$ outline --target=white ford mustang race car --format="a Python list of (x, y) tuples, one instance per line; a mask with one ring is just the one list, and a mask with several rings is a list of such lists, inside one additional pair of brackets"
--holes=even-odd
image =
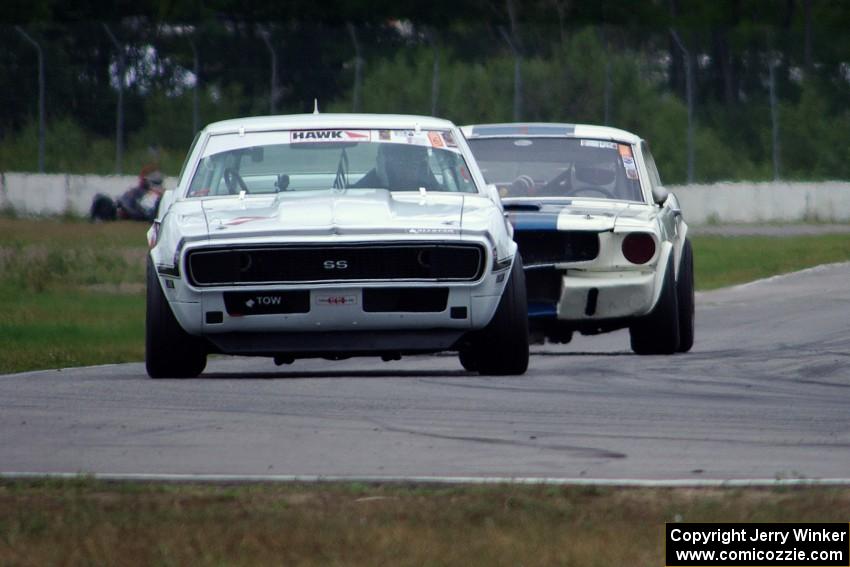
[(515, 228), (515, 235), (524, 263), (533, 339), (568, 343), (574, 331), (593, 334), (629, 327), (632, 350), (639, 354), (667, 354), (690, 351), (694, 338), (694, 303), (693, 252), (687, 236), (688, 229), (675, 196), (665, 190), (647, 143), (635, 135), (619, 129), (587, 125), (515, 123), (465, 126), (462, 130), (488, 183), (497, 185)]
[(340, 358), (370, 354), (390, 361), (405, 354), (457, 350), (465, 367), (486, 374), (522, 374), (528, 365), (528, 323), (522, 263), (495, 188), (486, 186), (462, 134), (451, 122), (427, 117), (342, 114), (316, 114), (238, 119), (211, 124), (200, 133), (191, 148), (176, 188), (165, 193), (150, 233), (147, 291), (146, 366), (150, 377), (191, 377), (202, 373), (209, 353), (267, 356), (281, 364), (308, 357)]

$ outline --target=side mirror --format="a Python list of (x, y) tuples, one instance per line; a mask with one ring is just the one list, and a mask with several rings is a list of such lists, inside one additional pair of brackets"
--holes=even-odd
[(499, 191), (495, 184), (486, 184), (486, 193), (489, 198), (501, 209), (503, 208)]
[(681, 208), (677, 198), (674, 193), (667, 193), (667, 197), (662, 206), (668, 207), (674, 216), (681, 216), (682, 214)]
[(652, 188), (652, 196), (655, 203), (659, 205), (663, 205), (667, 199), (670, 194), (668, 190), (664, 187), (659, 185)]

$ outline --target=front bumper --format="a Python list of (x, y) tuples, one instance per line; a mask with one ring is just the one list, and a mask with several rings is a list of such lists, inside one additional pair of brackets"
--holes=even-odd
[[(200, 336), (237, 333), (344, 332), (455, 330), (461, 333), (482, 328), (487, 325), (494, 315), (510, 270), (506, 269), (496, 273), (491, 272), (475, 285), (433, 284), (448, 291), (444, 309), (423, 312), (405, 311), (369, 311), (364, 303), (364, 290), (372, 289), (401, 288), (415, 294), (419, 290), (429, 290), (432, 286), (420, 284), (386, 282), (344, 286), (337, 285), (291, 286), (269, 286), (260, 288), (194, 289), (178, 278), (160, 275), (164, 292), (179, 323), (189, 334)], [(225, 300), (225, 292), (250, 293), (253, 289), (258, 296), (273, 295), (277, 292), (300, 290), (309, 292), (309, 309), (305, 312), (257, 314), (231, 314)]]
[[(499, 296), (474, 297), (469, 288), (450, 288), (445, 310), (435, 312), (369, 312), (364, 310), (363, 288), (355, 287), (339, 288), (318, 288), (310, 291), (310, 311), (305, 313), (232, 316), (227, 313), (222, 293), (204, 293), (202, 299), (203, 312), (223, 312), (222, 323), (209, 324), (204, 316), (202, 334), (231, 332), (274, 331), (373, 331), (390, 329), (399, 330), (445, 328), (466, 330), (481, 325), (481, 319), (488, 323), (498, 301)], [(461, 318), (459, 310), (467, 314)]]

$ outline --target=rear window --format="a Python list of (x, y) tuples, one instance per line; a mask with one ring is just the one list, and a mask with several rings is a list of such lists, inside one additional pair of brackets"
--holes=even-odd
[(631, 145), (605, 140), (570, 138), (488, 138), (467, 140), (487, 182), (498, 186), (502, 198), (523, 197), (577, 197), (625, 200), (643, 202), (644, 198), (640, 186), (639, 176)]

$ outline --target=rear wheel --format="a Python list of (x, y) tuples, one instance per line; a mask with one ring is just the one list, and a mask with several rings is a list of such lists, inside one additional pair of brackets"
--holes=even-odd
[(465, 350), (461, 350), (460, 359), (463, 366), (468, 370), (476, 370), (483, 375), (520, 375), (527, 371), (529, 359), (529, 335), (525, 279), (521, 257), (517, 251), (512, 269), (495, 314), (489, 324), (474, 336), (469, 347)]
[(672, 252), (666, 268), (663, 286), (658, 302), (652, 312), (631, 326), (629, 330), (632, 350), (637, 354), (645, 355), (660, 354), (673, 354), (679, 349), (679, 324), (678, 301)]
[(205, 369), (207, 356), (201, 340), (186, 333), (175, 318), (162, 289), (151, 259), (149, 257), (147, 268), (146, 342), (146, 350), (145, 357), (147, 374), (152, 378), (189, 378), (198, 376)]
[(694, 288), (693, 257), (691, 242), (686, 239), (683, 248), (677, 284), (677, 294), (679, 318), (679, 343), (678, 352), (688, 352), (692, 348), (694, 340), (694, 325), (695, 311)]

